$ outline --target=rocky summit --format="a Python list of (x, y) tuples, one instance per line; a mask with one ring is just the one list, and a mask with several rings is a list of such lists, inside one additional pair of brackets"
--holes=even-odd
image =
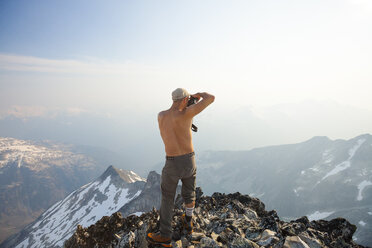
[[(193, 218), (194, 226), (194, 231), (190, 236), (182, 229), (181, 217), (184, 212), (182, 197), (177, 196), (172, 224), (174, 230), (172, 240), (173, 247), (186, 247), (190, 248), (205, 247), (211, 248), (218, 247), (229, 247), (233, 248), (244, 247), (250, 248), (269, 247), (277, 248), (282, 247), (289, 248), (354, 247), (363, 247), (352, 240), (356, 227), (343, 218), (338, 218), (328, 221), (322, 220), (310, 222), (305, 216), (293, 221), (287, 222), (280, 220), (275, 210), (266, 211), (265, 206), (259, 199), (238, 193), (230, 194), (215, 193), (211, 196), (203, 196), (201, 189), (197, 187), (197, 199)], [(102, 218), (95, 224), (85, 228), (79, 225), (73, 235), (64, 244), (65, 248), (86, 247), (138, 248), (153, 247), (146, 240), (147, 233), (158, 231), (159, 212), (154, 208), (152, 211), (145, 213), (140, 216), (133, 215), (123, 218), (120, 212)]]

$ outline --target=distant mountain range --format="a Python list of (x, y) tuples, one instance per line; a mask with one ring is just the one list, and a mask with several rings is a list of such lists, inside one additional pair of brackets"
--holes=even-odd
[(78, 151), (89, 149), (47, 141), (29, 141), (10, 138), (0, 138), (0, 242), (10, 235), (17, 232), (26, 225), (33, 221), (48, 208), (53, 204), (67, 196), (68, 194), (97, 177), (106, 169), (108, 165), (101, 162), (93, 157)]
[[(275, 209), (284, 221), (307, 215), (310, 220), (324, 219), (345, 218), (358, 227), (353, 238), (358, 244), (372, 246), (372, 160), (372, 135), (364, 134), (349, 140), (331, 140), (326, 137), (315, 137), (302, 143), (259, 148), (246, 151), (211, 151), (197, 154), (197, 184), (209, 195), (215, 192), (229, 193), (238, 191), (251, 196), (260, 198), (266, 205), (267, 209)], [(150, 211), (154, 205), (157, 209), (160, 204), (160, 175), (154, 172), (149, 173), (146, 181), (133, 172), (116, 169), (111, 165), (100, 177), (88, 184), (76, 190), (65, 198), (48, 209), (35, 221), (29, 225), (20, 232), (6, 240), (0, 247), (60, 247), (64, 240), (72, 234), (78, 224), (87, 227), (95, 222), (105, 215), (110, 215), (117, 211), (121, 212), (125, 216)], [(13, 167), (18, 168), (18, 163), (13, 161)]]
[(260, 198), (266, 205), (268, 209), (275, 209), (282, 218), (293, 219), (306, 215), (311, 219), (330, 219), (342, 216), (358, 227), (353, 238), (360, 244), (372, 246), (372, 135), (364, 134), (349, 140), (331, 140), (326, 137), (315, 137), (302, 143), (259, 148), (246, 151), (213, 151), (201, 153), (197, 157), (197, 185), (201, 186), (206, 193), (210, 195), (214, 192), (239, 192)]

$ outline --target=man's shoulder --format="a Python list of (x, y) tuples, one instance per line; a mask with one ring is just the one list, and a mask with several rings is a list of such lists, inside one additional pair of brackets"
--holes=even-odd
[(185, 111), (177, 111), (165, 110), (158, 113), (158, 119), (162, 119), (164, 118), (171, 117), (173, 119), (183, 119), (187, 116), (185, 116)]
[(165, 110), (158, 113), (158, 119), (160, 119), (164, 117), (169, 113), (167, 112), (169, 111)]

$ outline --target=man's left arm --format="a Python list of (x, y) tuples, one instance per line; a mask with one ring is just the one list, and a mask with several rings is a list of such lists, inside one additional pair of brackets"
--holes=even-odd
[[(192, 105), (187, 108), (186, 109), (186, 115), (190, 116), (188, 117), (193, 117), (200, 113), (201, 112), (212, 103), (214, 102), (215, 98), (215, 96), (211, 94), (204, 92), (203, 93), (199, 93), (191, 95), (193, 97), (197, 98), (198, 100), (198, 102), (197, 103)], [(203, 100), (199, 101), (201, 97), (202, 99)]]

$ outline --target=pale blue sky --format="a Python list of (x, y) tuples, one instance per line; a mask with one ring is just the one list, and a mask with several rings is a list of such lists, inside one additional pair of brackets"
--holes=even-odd
[[(119, 127), (128, 117), (133, 121), (147, 120), (149, 130), (156, 132), (156, 113), (170, 106), (170, 92), (177, 87), (187, 88), (190, 92), (207, 91), (216, 95), (216, 102), (197, 120), (207, 133), (201, 133), (196, 138), (203, 149), (208, 149), (208, 139), (214, 138), (212, 149), (244, 149), (266, 145), (299, 142), (316, 135), (325, 135), (334, 138), (349, 138), (365, 132), (372, 133), (372, 45), (372, 0), (341, 0), (289, 1), (285, 0), (249, 1), (220, 1), (214, 0), (186, 1), (35, 1), (0, 0), (0, 118), (15, 116), (19, 118), (44, 117), (52, 118), (58, 113), (66, 113), (70, 116), (88, 113), (117, 121)], [(222, 129), (234, 131), (231, 135), (219, 138), (211, 129), (207, 132), (208, 125), (214, 125)]]
[[(309, 98), (333, 100), (359, 106), (372, 106), (367, 98), (371, 80), (372, 2), (367, 0), (303, 1), (214, 1), (2, 1), (0, 11), (0, 67), (2, 84), (18, 82), (25, 83), (67, 81), (77, 83), (94, 81), (106, 88), (110, 83), (123, 84), (124, 89), (134, 82), (140, 86), (151, 84), (162, 84), (157, 94), (162, 94), (164, 89), (172, 90), (177, 83), (193, 90), (209, 90), (219, 94), (225, 94), (233, 103), (270, 105), (285, 102), (294, 102)], [(249, 98), (249, 102), (242, 100), (245, 96)], [(103, 73), (104, 77), (96, 78)]]

